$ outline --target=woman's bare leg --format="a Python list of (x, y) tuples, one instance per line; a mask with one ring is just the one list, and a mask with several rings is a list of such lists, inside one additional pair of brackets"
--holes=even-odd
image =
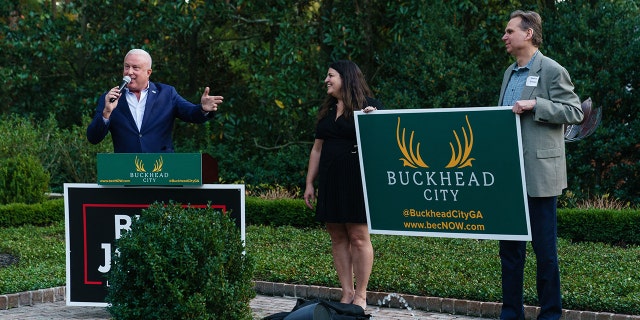
[(366, 308), (367, 303), (366, 298), (367, 288), (372, 269), (373, 261), (373, 249), (367, 224), (346, 224), (348, 234), (351, 252), (351, 261), (356, 283), (354, 297), (352, 303), (360, 306)]
[(354, 298), (354, 292), (353, 269), (351, 251), (349, 240), (349, 236), (345, 224), (335, 223), (327, 223), (326, 227), (331, 239), (332, 253), (336, 270), (338, 275), (342, 290), (342, 296), (340, 302), (345, 303), (351, 303)]

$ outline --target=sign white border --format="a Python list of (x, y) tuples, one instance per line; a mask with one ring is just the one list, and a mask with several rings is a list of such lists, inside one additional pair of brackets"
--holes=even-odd
[(70, 237), (69, 214), (68, 188), (79, 188), (112, 189), (116, 188), (129, 189), (141, 188), (148, 189), (165, 189), (169, 188), (190, 189), (222, 189), (226, 190), (233, 189), (240, 189), (240, 204), (241, 210), (240, 214), (241, 240), (245, 244), (245, 186), (241, 184), (204, 184), (200, 186), (169, 187), (155, 186), (132, 187), (105, 185), (78, 183), (64, 183), (65, 227), (66, 276), (65, 300), (67, 306), (80, 306), (103, 307), (107, 307), (109, 303), (91, 302), (77, 302), (71, 301), (71, 270), (70, 266), (71, 260), (70, 253)]
[(363, 153), (361, 149), (361, 137), (358, 118), (362, 116), (366, 117), (378, 114), (398, 114), (417, 113), (452, 112), (474, 112), (483, 111), (512, 110), (511, 106), (489, 106), (485, 107), (445, 108), (419, 109), (406, 109), (378, 110), (368, 113), (357, 111), (354, 113), (359, 159), (366, 211), (369, 233), (374, 234), (433, 237), (456, 238), (499, 240), (508, 240), (531, 241), (531, 230), (526, 188), (526, 179), (524, 169), (524, 162), (520, 121), (520, 116), (515, 113), (516, 128), (518, 148), (518, 154), (520, 165), (520, 171), (522, 179), (522, 188), (527, 228), (527, 235), (521, 235), (482, 234), (472, 233), (455, 233), (433, 232), (404, 231), (390, 230), (372, 229), (365, 171), (363, 159)]

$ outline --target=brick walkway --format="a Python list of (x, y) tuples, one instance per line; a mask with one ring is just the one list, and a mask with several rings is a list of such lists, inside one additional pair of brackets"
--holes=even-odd
[[(106, 320), (111, 318), (105, 308), (97, 307), (72, 307), (66, 306), (64, 301), (59, 301), (50, 303), (42, 303), (31, 306), (22, 306), (17, 308), (6, 310), (0, 310), (0, 319), (5, 320), (21, 320), (25, 319), (34, 320), (71, 320), (75, 319), (92, 320)], [(413, 319), (450, 320), (454, 319), (469, 320), (478, 319), (473, 317), (463, 316), (454, 316), (445, 314), (395, 308), (368, 306), (366, 313), (372, 315), (372, 319), (382, 320), (398, 319), (396, 320)], [(290, 297), (272, 297), (259, 295), (251, 301), (251, 305), (254, 319), (259, 319), (278, 312), (290, 311), (296, 305), (296, 298)]]
[[(498, 318), (501, 304), (493, 302), (482, 302), (454, 299), (414, 296), (375, 292), (369, 292), (366, 313), (372, 315), (371, 319), (380, 320), (407, 320), (411, 319), (440, 320), (482, 320)], [(109, 313), (103, 307), (91, 307), (65, 306), (65, 287), (53, 288), (0, 296), (0, 319), (5, 320), (56, 320), (69, 319), (102, 320), (110, 319)], [(339, 299), (341, 290), (334, 288), (266, 282), (259, 281), (254, 284), (258, 295), (250, 303), (255, 320), (279, 312), (291, 311), (296, 303), (296, 297), (309, 299), (318, 298), (333, 300)], [(640, 320), (640, 316), (582, 311), (564, 310), (563, 320)], [(537, 313), (537, 307), (525, 307), (527, 320), (534, 320)]]

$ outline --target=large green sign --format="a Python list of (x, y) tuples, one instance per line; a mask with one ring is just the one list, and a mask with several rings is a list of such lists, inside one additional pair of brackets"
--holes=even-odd
[(419, 236), (510, 240), (531, 240), (531, 235), (525, 186), (519, 117), (512, 112), (510, 107), (480, 107), (468, 108), (394, 110), (381, 110), (366, 114), (358, 111), (355, 116), (360, 160), (369, 228), (371, 233)]
[(97, 173), (99, 185), (124, 185), (147, 186), (195, 186), (202, 185), (202, 155), (197, 153), (100, 153), (97, 156)]

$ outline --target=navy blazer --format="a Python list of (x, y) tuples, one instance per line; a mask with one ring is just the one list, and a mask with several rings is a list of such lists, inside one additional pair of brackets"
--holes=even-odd
[(110, 131), (115, 153), (160, 153), (175, 152), (172, 140), (172, 134), (175, 118), (192, 123), (203, 123), (214, 116), (214, 111), (206, 115), (202, 112), (201, 105), (196, 105), (182, 98), (172, 86), (150, 82), (144, 115), (140, 130), (138, 130), (124, 94), (120, 98), (116, 107), (111, 114), (109, 121), (105, 123), (102, 115), (105, 104), (105, 93), (99, 99), (94, 118), (87, 129), (87, 138), (93, 145), (101, 142)]

